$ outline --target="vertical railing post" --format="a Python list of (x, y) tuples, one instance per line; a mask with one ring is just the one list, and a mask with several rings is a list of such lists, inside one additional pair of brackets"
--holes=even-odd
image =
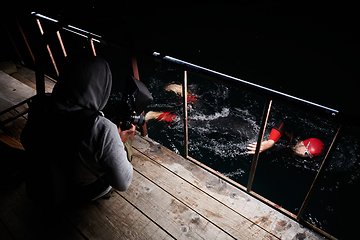
[(67, 57), (67, 55), (62, 39), (60, 33), (60, 31), (57, 31), (57, 33), (58, 39), (64, 55), (64, 57)]
[(43, 33), (39, 19), (35, 18), (35, 19), (38, 23), (38, 25), (40, 29), (40, 34), (39, 32), (33, 33), (36, 35), (35, 50), (34, 54), (35, 54), (34, 58), (35, 62), (35, 75), (36, 83), (35, 81), (36, 86), (36, 90), (37, 96), (41, 103), (44, 99), (45, 95), (45, 81), (44, 77), (45, 73), (44, 68), (44, 58), (45, 54), (46, 42), (43, 36)]
[(300, 220), (312, 196), (314, 191), (316, 188), (320, 180), (323, 177), (325, 170), (329, 163), (340, 139), (342, 134), (342, 126), (340, 125), (336, 134), (335, 135), (333, 140), (323, 161), (313, 182), (305, 199), (297, 215), (297, 220)]
[(136, 79), (140, 80), (138, 67), (137, 60), (135, 56), (136, 55), (131, 54), (131, 63), (132, 67), (133, 75)]
[(260, 147), (264, 134), (268, 119), (272, 103), (272, 100), (267, 99), (264, 107), (263, 112), (262, 119), (258, 136), (257, 144), (255, 152), (253, 159), (249, 177), (248, 182), (247, 188), (247, 192), (250, 192), (252, 187), (253, 182), (256, 169), (260, 151)]
[[(49, 44), (46, 44), (47, 49), (50, 57), (52, 61), (54, 67), (57, 75), (58, 78), (59, 76), (59, 72), (54, 58), (51, 51)], [(39, 19), (37, 18), (36, 20), (40, 31), (42, 36), (44, 37), (44, 32)]]
[(97, 56), (96, 53), (95, 47), (93, 41), (94, 40), (90, 37), (89, 36), (89, 41), (91, 46), (92, 52), (94, 56)]
[(33, 54), (29, 44), (25, 35), (20, 24), (18, 20), (16, 18), (16, 22), (20, 31), (24, 41), (27, 47), (33, 61), (34, 64), (35, 62), (35, 58)]
[(187, 158), (188, 156), (188, 121), (187, 102), (187, 71), (184, 71), (184, 79), (182, 87), (183, 99), (183, 112), (184, 130), (184, 157)]

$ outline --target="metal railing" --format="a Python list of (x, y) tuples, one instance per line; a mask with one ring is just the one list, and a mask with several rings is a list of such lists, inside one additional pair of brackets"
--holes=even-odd
[[(277, 91), (231, 76), (165, 55), (155, 52), (150, 52), (145, 50), (133, 49), (134, 52), (148, 56), (152, 56), (156, 60), (176, 67), (184, 70), (183, 95), (184, 145), (184, 157), (203, 167), (233, 184), (292, 218), (330, 238), (334, 239), (334, 237), (325, 232), (302, 219), (303, 214), (319, 181), (320, 181), (341, 137), (343, 128), (342, 126), (347, 117), (341, 115), (338, 110), (327, 107)], [(188, 138), (187, 95), (187, 80), (188, 72), (204, 76), (212, 79), (223, 84), (229, 85), (262, 96), (266, 99), (257, 140), (257, 147), (253, 158), (249, 177), (247, 187), (245, 187), (222, 175), (194, 159), (188, 155)], [(339, 122), (339, 127), (317, 173), (315, 178), (299, 210), (297, 216), (286, 210), (251, 190), (256, 170), (260, 149), (260, 143), (262, 142), (273, 100), (302, 110), (306, 112), (311, 112), (331, 120)], [(54, 23), (57, 29), (56, 34), (65, 58), (67, 54), (60, 34), (60, 30), (67, 31), (87, 39), (91, 47), (92, 52), (96, 57), (96, 51), (94, 42), (116, 48), (125, 49), (125, 47), (104, 39), (100, 36), (82, 29), (69, 25), (62, 25), (58, 20), (33, 12), (32, 14), (36, 19), (41, 35), (44, 36), (44, 31), (41, 25), (40, 19)], [(41, 94), (43, 82), (43, 74), (40, 70), (40, 75), (37, 71), (37, 81), (41, 81), (37, 85), (37, 92)], [(134, 76), (139, 79), (136, 58), (132, 54), (131, 59)], [(52, 55), (49, 45), (45, 44), (55, 70), (58, 74), (56, 61)], [(29, 44), (28, 49), (32, 55)], [(144, 130), (147, 135), (146, 125)], [(26, 42), (25, 36), (23, 36)]]
[[(251, 167), (247, 186), (246, 188), (228, 178), (224, 177), (226, 180), (239, 187), (250, 194), (284, 213), (297, 221), (301, 221), (309, 227), (318, 231), (328, 238), (335, 239), (334, 237), (321, 230), (302, 219), (305, 210), (319, 182), (322, 178), (325, 170), (331, 159), (342, 134), (344, 128), (340, 124), (336, 133), (311, 186), (296, 216), (294, 214), (280, 207), (274, 203), (252, 191), (252, 187), (258, 161), (260, 150), (260, 146), (264, 135), (273, 100), (274, 98), (279, 102), (304, 110), (306, 113), (306, 110), (316, 113), (318, 115), (334, 121), (342, 120), (338, 117), (339, 111), (334, 109), (286, 94), (258, 85), (218, 72), (168, 56), (161, 57), (159, 53), (154, 52), (153, 55), (167, 62), (173, 63), (179, 67), (184, 68), (183, 95), (184, 102), (183, 106), (184, 118), (184, 157), (185, 157), (193, 161), (199, 165), (204, 165), (188, 156), (188, 144), (187, 107), (186, 103), (187, 95), (187, 71), (192, 71), (193, 73), (202, 75), (223, 83), (239, 88), (243, 90), (246, 89), (259, 95), (266, 97), (259, 131), (257, 140), (257, 144)], [(216, 174), (218, 172), (212, 171)]]

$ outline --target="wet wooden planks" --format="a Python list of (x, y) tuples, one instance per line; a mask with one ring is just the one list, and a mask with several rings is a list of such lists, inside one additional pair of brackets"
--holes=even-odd
[(8, 75), (0, 70), (0, 112), (1, 112), (35, 95), (36, 94), (36, 90), (28, 86), (14, 78)]
[(1, 239), (36, 239), (40, 237), (60, 239), (321, 239), (320, 236), (302, 227), (296, 222), (277, 212), (212, 174), (167, 149), (148, 138), (136, 135), (134, 142), (134, 175), (132, 183), (127, 191), (114, 193), (113, 197), (108, 200), (102, 199), (63, 213), (51, 215), (42, 213), (40, 209), (27, 199), (24, 184), (0, 194), (0, 229)]
[[(251, 239), (275, 239), (272, 235), (257, 226), (240, 215), (233, 211), (184, 180), (157, 164), (139, 157), (140, 152), (136, 152), (134, 165), (136, 169), (136, 177), (141, 179), (141, 181), (135, 181), (133, 186), (122, 195), (127, 196), (139, 206), (143, 212), (148, 212), (155, 221), (170, 232), (176, 239), (186, 238), (199, 239), (234, 239)], [(154, 210), (154, 205), (157, 200), (156, 206)], [(135, 192), (132, 187), (136, 187)]]
[[(17, 68), (17, 72), (11, 74), (11, 76), (17, 79), (23, 83), (27, 85), (32, 88), (36, 89), (36, 76), (34, 71), (30, 69), (23, 66)], [(44, 76), (45, 88), (45, 92), (47, 93), (51, 93), (55, 85), (56, 81), (46, 75)]]
[(85, 205), (74, 210), (70, 210), (65, 213), (45, 213), (37, 206), (26, 197), (24, 183), (16, 188), (0, 194), (0, 205), (1, 209), (0, 216), (0, 239), (100, 239), (104, 240), (109, 239), (173, 239), (167, 232), (163, 230), (155, 223), (130, 203), (118, 194), (108, 200), (99, 200)]
[[(0, 123), (14, 117), (28, 109), (28, 105), (24, 104), (20, 105), (14, 109), (7, 111), (8, 109), (28, 99), (36, 94), (35, 73), (34, 71), (23, 66), (17, 66), (12, 62), (0, 63), (0, 112), (6, 111), (6, 112), (0, 115)], [(25, 124), (27, 119), (27, 114), (25, 114), (20, 117), (4, 125), (0, 125), (1, 128), (0, 133), (0, 140), (11, 146), (19, 147), (6, 140), (8, 140), (4, 135), (9, 135), (13, 138), (19, 141), (22, 128)], [(45, 88), (46, 92), (51, 93), (56, 81), (46, 76), (45, 78)]]
[(125, 198), (132, 201), (135, 206), (150, 219), (157, 224), (159, 228), (164, 229), (173, 239), (233, 239), (228, 234), (220, 229), (214, 224), (210, 222), (205, 218), (189, 207), (180, 200), (174, 196), (165, 191), (157, 185), (137, 172), (135, 172), (135, 180), (129, 190), (120, 194)]
[(0, 239), (76, 239), (83, 239), (76, 229), (71, 226), (69, 221), (60, 215), (49, 215), (44, 213), (31, 201), (26, 197), (25, 186), (23, 183), (15, 188), (1, 191), (0, 198), (0, 221), (2, 225), (2, 230), (0, 233)]
[[(196, 212), (213, 223), (231, 236), (237, 239), (258, 239), (275, 239), (279, 238), (284, 239), (323, 239), (323, 237), (316, 233), (305, 228), (295, 221), (286, 216), (247, 194), (241, 190), (224, 181), (216, 175), (212, 174), (195, 164), (181, 157), (148, 138), (144, 138), (136, 136), (132, 146), (141, 152), (135, 154), (145, 154), (150, 161), (142, 161), (140, 164), (137, 157), (134, 163), (133, 163), (137, 170), (167, 191)], [(154, 167), (154, 164), (162, 167)]]
[[(32, 88), (26, 85), (14, 78), (8, 75), (0, 70), (0, 113), (14, 106), (35, 95), (36, 91)], [(9, 123), (5, 125), (2, 125), (1, 122), (6, 120), (10, 118), (27, 109), (27, 105), (22, 105), (17, 108), (6, 112), (0, 115), (0, 124), (1, 129), (0, 134), (0, 140), (6, 143), (11, 146), (16, 146), (11, 144), (11, 141), (6, 141), (9, 139), (4, 135), (9, 135), (19, 141), (21, 131), (25, 124), (26, 120), (26, 116), (22, 116)]]

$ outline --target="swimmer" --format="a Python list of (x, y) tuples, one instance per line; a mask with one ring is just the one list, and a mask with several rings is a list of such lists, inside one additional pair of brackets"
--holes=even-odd
[[(168, 123), (172, 123), (173, 120), (177, 118), (177, 117), (172, 111), (162, 112), (149, 111), (146, 115), (145, 117), (146, 121), (154, 119)], [(168, 84), (164, 89), (164, 90), (173, 92), (180, 97), (183, 97), (182, 90), (182, 85), (180, 84)], [(188, 105), (189, 104), (193, 104), (198, 98), (196, 95), (188, 93), (187, 98)]]
[(168, 123), (172, 123), (172, 122), (177, 116), (170, 111), (168, 112), (160, 112), (150, 111), (146, 114), (145, 119), (146, 121), (154, 119)]
[[(171, 91), (180, 96), (181, 97), (183, 97), (182, 89), (182, 85), (180, 84), (170, 84), (163, 88), (167, 91)], [(193, 104), (199, 97), (195, 95), (188, 92), (187, 96), (187, 100), (188, 104)]]
[(182, 85), (180, 84), (171, 84), (167, 85), (164, 89), (164, 90), (169, 91), (171, 91), (175, 93), (181, 97), (183, 96), (182, 91)]
[[(260, 146), (260, 153), (273, 147), (282, 135), (286, 135), (290, 140), (290, 145), (295, 154), (304, 157), (309, 157), (311, 158), (320, 155), (324, 148), (324, 143), (320, 140), (316, 138), (310, 138), (302, 141), (298, 141), (293, 138), (292, 134), (287, 131), (285, 123), (282, 121), (278, 121), (272, 129), (268, 140), (262, 142)], [(257, 143), (255, 142), (247, 145), (248, 154), (255, 154)]]

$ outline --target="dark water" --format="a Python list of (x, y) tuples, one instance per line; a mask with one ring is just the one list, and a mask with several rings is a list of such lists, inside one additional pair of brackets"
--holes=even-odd
[[(247, 154), (246, 145), (257, 140), (257, 136), (265, 99), (212, 81), (192, 74), (188, 75), (189, 92), (199, 97), (196, 102), (190, 105), (190, 110), (188, 114), (189, 124), (189, 155), (246, 187), (252, 160), (252, 155)], [(349, 227), (348, 221), (355, 213), (359, 213), (356, 203), (360, 198), (358, 191), (360, 184), (359, 158), (360, 154), (359, 132), (351, 129), (347, 129), (329, 165), (325, 174), (304, 215), (305, 220), (337, 237), (344, 238), (355, 233)], [(263, 153), (260, 156), (253, 186), (253, 190), (293, 213), (297, 214), (301, 205), (320, 166), (326, 151), (322, 154), (320, 158), (312, 159), (295, 156), (291, 150), (285, 147), (286, 141), (280, 139), (273, 149)], [(183, 72), (174, 68), (155, 63), (145, 63), (140, 73), (154, 97), (154, 101), (146, 110), (157, 111), (172, 111), (178, 116), (171, 124), (150, 120), (147, 125), (150, 137), (179, 154), (183, 154), (183, 128), (181, 99), (175, 93), (165, 91), (164, 87), (172, 83), (182, 83)], [(271, 110), (267, 129), (265, 133), (264, 139), (268, 138), (271, 128), (277, 120), (284, 119), (290, 124), (293, 131), (299, 139), (306, 139), (312, 137), (320, 138), (325, 144), (325, 150), (329, 147), (338, 127), (338, 124), (278, 103), (274, 102)]]

